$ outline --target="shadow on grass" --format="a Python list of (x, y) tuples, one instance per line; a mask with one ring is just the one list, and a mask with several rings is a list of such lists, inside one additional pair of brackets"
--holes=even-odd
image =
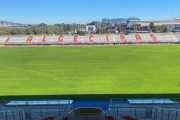
[(31, 100), (39, 100), (56, 99), (70, 99), (76, 101), (109, 101), (111, 97), (112, 98), (180, 98), (180, 94), (93, 94), (89, 95), (85, 94), (87, 95), (38, 95), (16, 96), (0, 96), (0, 100), (28, 100), (26, 99)]

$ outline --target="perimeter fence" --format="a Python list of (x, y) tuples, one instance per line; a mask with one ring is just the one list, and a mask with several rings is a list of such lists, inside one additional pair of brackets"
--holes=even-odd
[[(63, 119), (61, 118), (67, 117), (73, 117), (73, 115), (70, 115), (68, 116), (68, 113), (74, 109), (78, 108), (78, 105), (76, 105), (77, 107), (76, 108), (72, 108), (72, 106), (67, 105), (63, 105), (61, 106), (42, 107), (26, 108), (22, 109), (8, 110), (0, 111), (0, 119), (5, 120), (32, 120), (36, 119), (41, 118), (53, 117)], [(180, 111), (171, 109), (150, 107), (102, 107), (100, 108), (105, 109), (105, 115), (102, 116), (114, 116), (112, 117), (121, 116), (137, 116), (143, 118), (153, 118), (156, 120), (176, 120), (180, 118)], [(87, 114), (82, 114), (84, 115), (79, 115), (78, 117), (86, 118), (87, 116)], [(87, 106), (86, 108), (88, 108)]]
[[(8, 103), (14, 103), (12, 104), (16, 106), (27, 105), (61, 105), (63, 100), (64, 103), (65, 101), (66, 103), (67, 104), (71, 104), (73, 101), (69, 99), (62, 99), (58, 100), (48, 99), (43, 99), (39, 100), (35, 99), (22, 99), (18, 100), (0, 100), (0, 105), (8, 105)], [(168, 103), (170, 99), (173, 103), (171, 104), (178, 104), (180, 102), (180, 98), (130, 98), (132, 102), (134, 100), (139, 100), (140, 102), (139, 104), (170, 104), (172, 103)], [(113, 103), (120, 104), (124, 104), (124, 102), (128, 102), (128, 98), (111, 98), (110, 100), (110, 104), (115, 104)], [(151, 100), (152, 102), (153, 103), (148, 103), (144, 102), (147, 100)], [(160, 100), (162, 100), (158, 103), (156, 101)], [(9, 105), (13, 105), (11, 104), (10, 104)]]
[(31, 106), (35, 105), (37, 106), (46, 105), (59, 105), (66, 104), (70, 104), (74, 101), (73, 100), (67, 99), (51, 100), (47, 99), (42, 100), (44, 99), (41, 100), (33, 99), (23, 99), (19, 100), (0, 100), (0, 105), (13, 106), (24, 106), (22, 105), (26, 106), (33, 105)]
[[(143, 102), (138, 104), (131, 104), (123, 103), (123, 101), (127, 101), (127, 98), (123, 98), (119, 99), (112, 99), (110, 100), (110, 104), (71, 104), (70, 100), (65, 100), (68, 101), (67, 104), (59, 104), (62, 102), (55, 100), (46, 100), (47, 103), (59, 103), (57, 104), (45, 104), (47, 105), (42, 104), (42, 100), (35, 100), (37, 101), (31, 100), (24, 100), (26, 104), (21, 105), (17, 104), (12, 105), (8, 106), (7, 104), (13, 101), (9, 100), (0, 101), (1, 105), (0, 110), (0, 120), (30, 120), (38, 118), (42, 118), (53, 117), (63, 118), (67, 116), (69, 112), (73, 110), (73, 109), (80, 108), (84, 107), (89, 108), (95, 107), (100, 108), (105, 111), (107, 117), (108, 116), (115, 116), (113, 117), (120, 116), (136, 116), (146, 118), (152, 118), (159, 120), (169, 120), (178, 119), (176, 118), (180, 117), (180, 113), (179, 111), (180, 109), (179, 98), (170, 98), (174, 103), (168, 104), (170, 103), (166, 103), (166, 99), (164, 100), (165, 102), (163, 103), (154, 103), (148, 104)], [(14, 101), (14, 103), (19, 103), (19, 101)], [(151, 99), (154, 100), (156, 99)], [(32, 103), (34, 104), (29, 104)], [(85, 116), (87, 115), (82, 115)]]
[[(173, 103), (171, 104), (178, 103), (180, 102), (180, 98), (129, 98), (132, 103), (138, 100), (139, 104), (170, 104)], [(110, 100), (110, 104), (113, 104), (113, 102), (119, 103), (118, 102), (128, 101), (128, 98), (111, 98)], [(151, 102), (152, 103), (148, 103), (146, 102), (147, 100)], [(171, 103), (169, 102), (172, 101)]]
[(16, 109), (14, 110), (8, 110), (0, 111), (0, 120), (26, 120), (24, 116), (23, 115), (23, 110), (21, 109)]
[(154, 110), (153, 115), (155, 120), (180, 120), (180, 110), (176, 110), (163, 108), (154, 108)]
[[(64, 105), (63, 106), (45, 107), (24, 108), (24, 109), (17, 111), (18, 110), (6, 111), (1, 111), (0, 113), (4, 113), (2, 114), (0, 114), (0, 119), (5, 120), (29, 120), (41, 118), (53, 117), (57, 118), (63, 118), (68, 116), (68, 113), (74, 109), (78, 108), (78, 105), (75, 106), (77, 106), (76, 108), (72, 108), (72, 106)], [(101, 109), (105, 110), (106, 117), (107, 116), (114, 116), (112, 117), (121, 116), (137, 116), (146, 118), (150, 118), (152, 117), (153, 107), (101, 107)], [(85, 117), (87, 115), (85, 114), (81, 117)], [(88, 108), (87, 106), (86, 108)], [(91, 106), (90, 108), (92, 108)]]

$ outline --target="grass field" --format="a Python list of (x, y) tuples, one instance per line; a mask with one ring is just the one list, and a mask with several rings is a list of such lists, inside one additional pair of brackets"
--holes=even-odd
[(97, 97), (102, 95), (106, 96), (111, 95), (111, 97), (118, 97), (112, 95), (120, 95), (146, 94), (152, 97), (151, 94), (156, 95), (162, 94), (179, 96), (180, 90), (180, 45), (152, 45), (146, 46), (116, 46), (82, 47), (0, 47), (0, 95), (2, 99), (6, 98), (8, 96), (27, 96), (46, 95), (44, 96), (52, 95), (69, 97), (73, 96), (75, 97), (80, 96), (85, 99), (83, 95), (92, 95), (89, 99), (93, 99), (93, 95)]

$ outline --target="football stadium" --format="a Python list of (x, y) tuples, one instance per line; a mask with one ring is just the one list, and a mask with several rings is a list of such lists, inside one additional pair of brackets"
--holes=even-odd
[(111, 1), (107, 0), (50, 0), (0, 0), (0, 120), (180, 120), (180, 17), (179, 10), (180, 0), (115, 0)]
[(178, 110), (179, 106), (179, 100), (180, 84), (179, 80), (180, 76), (179, 72), (180, 48), (179, 43), (180, 39), (180, 35), (176, 35), (170, 34), (166, 35), (154, 34), (138, 34), (134, 35), (104, 35), (72, 36), (0, 36), (0, 56), (1, 54), (0, 63), (1, 67), (0, 69), (1, 77), (0, 86), (1, 104), (0, 119), (5, 120), (125, 120), (172, 120), (179, 119), (180, 113)]

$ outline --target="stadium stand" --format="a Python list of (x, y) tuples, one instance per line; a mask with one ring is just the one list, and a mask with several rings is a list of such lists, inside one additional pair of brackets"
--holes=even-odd
[(13, 44), (16, 46), (26, 46), (37, 45), (41, 46), (41, 45), (45, 46), (56, 45), (96, 45), (114, 45), (133, 44), (162, 44), (175, 43), (179, 41), (180, 41), (180, 35), (158, 35), (151, 34), (149, 35), (100, 35), (92, 36), (94, 35), (88, 36), (32, 36), (14, 37), (0, 37), (0, 44), (4, 44), (6, 45)]
[(0, 43), (5, 43), (5, 42), (7, 39), (7, 37), (0, 37)]
[(180, 43), (180, 35), (175, 35), (175, 36), (179, 43)]

